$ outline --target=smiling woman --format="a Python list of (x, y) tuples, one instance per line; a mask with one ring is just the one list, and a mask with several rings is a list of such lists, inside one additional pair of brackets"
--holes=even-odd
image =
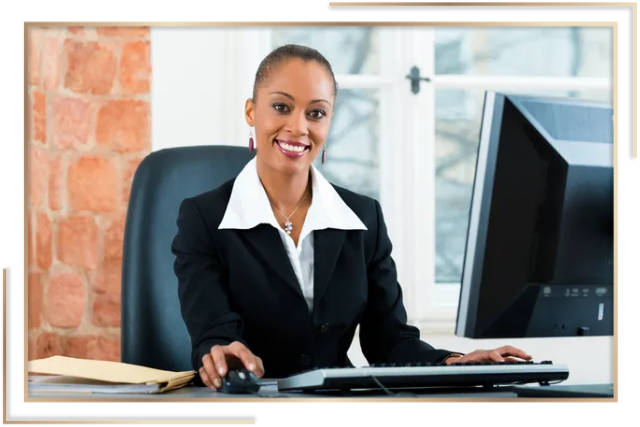
[[(259, 65), (253, 89), (253, 98), (246, 101), (245, 111), (247, 124), (256, 128), (258, 149), (268, 150), (267, 145), (276, 147), (279, 152), (292, 159), (306, 158), (304, 162), (286, 162), (278, 155), (264, 155), (259, 157), (258, 168), (263, 168), (268, 165), (275, 168), (296, 168), (281, 170), (288, 173), (306, 171), (322, 149), (329, 132), (331, 119), (337, 90), (337, 86), (330, 64), (313, 49), (295, 45), (285, 45), (271, 52)], [(299, 190), (298, 197), (303, 193)]]
[(315, 50), (300, 45), (285, 45), (273, 51), (261, 62), (256, 73), (252, 99), (246, 100), (245, 115), (247, 124), (255, 129), (258, 152), (256, 166), (272, 207), (281, 225), (297, 244), (312, 197), (309, 171), (312, 164), (324, 147), (330, 128), (337, 87), (330, 64)]
[(178, 231), (171, 248), (176, 257), (174, 268), (178, 280), (182, 315), (192, 340), (192, 363), (205, 385), (218, 390), (230, 369), (247, 368), (259, 377), (282, 378), (317, 366), (353, 366), (347, 354), (359, 325), (359, 345), (369, 363), (451, 363), (455, 361), (499, 361), (512, 356), (528, 359), (529, 355), (513, 347), (476, 351), (466, 356), (435, 348), (420, 339), (419, 330), (408, 323), (395, 263), (391, 255), (392, 247), (380, 205), (376, 200), (330, 183), (312, 164), (323, 149), (330, 129), (337, 89), (331, 66), (319, 52), (301, 45), (285, 45), (268, 54), (257, 69), (253, 97), (245, 103), (245, 122), (255, 129), (257, 153), (236, 178), (211, 191), (183, 201), (177, 218)]

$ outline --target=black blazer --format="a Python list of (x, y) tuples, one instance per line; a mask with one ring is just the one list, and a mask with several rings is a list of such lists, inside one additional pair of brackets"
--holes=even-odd
[(171, 248), (176, 257), (174, 270), (179, 282), (179, 296), (183, 318), (192, 340), (192, 364), (196, 371), (202, 366), (202, 357), (216, 344), (225, 345), (238, 340), (263, 360), (266, 378), (282, 378), (314, 367), (333, 366), (352, 366), (347, 356), (357, 325), (360, 325), (360, 346), (369, 363), (439, 362), (450, 355), (450, 351), (436, 349), (419, 339), (419, 329), (408, 325), (395, 265), (391, 255), (392, 247), (378, 202), (334, 185), (335, 190), (369, 230), (348, 230), (328, 229), (314, 232), (314, 308), (310, 313), (278, 231), (270, 225), (263, 224), (248, 230), (218, 229), (226, 210), (235, 180), (231, 180), (214, 190), (182, 201), (177, 219), (178, 231)]

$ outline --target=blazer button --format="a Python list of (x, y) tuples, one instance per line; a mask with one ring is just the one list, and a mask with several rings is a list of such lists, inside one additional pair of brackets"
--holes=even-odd
[(322, 325), (320, 331), (323, 333), (327, 332), (329, 329), (329, 325), (330, 324), (326, 323)]
[(300, 357), (300, 362), (301, 364), (306, 366), (307, 365), (310, 363), (310, 358), (306, 354), (302, 354)]

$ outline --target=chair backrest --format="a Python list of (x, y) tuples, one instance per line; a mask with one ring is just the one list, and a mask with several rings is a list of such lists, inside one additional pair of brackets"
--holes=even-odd
[(229, 179), (235, 178), (254, 155), (246, 148), (226, 146), (199, 146), (167, 149), (152, 153), (142, 161), (134, 176), (126, 220), (123, 254), (122, 282), (121, 362), (175, 371), (191, 370), (191, 341), (180, 312), (177, 279), (173, 271), (174, 256), (171, 251), (171, 243), (177, 232), (176, 221), (180, 204), (185, 198), (194, 196), (216, 188)]

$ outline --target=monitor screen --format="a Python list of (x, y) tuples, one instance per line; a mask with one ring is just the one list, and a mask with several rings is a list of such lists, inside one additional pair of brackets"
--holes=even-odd
[(474, 338), (503, 338), (605, 335), (613, 335), (614, 232), (613, 109), (611, 105), (568, 99), (543, 98), (487, 92), (485, 98), (465, 254), (456, 330), (456, 335)]

